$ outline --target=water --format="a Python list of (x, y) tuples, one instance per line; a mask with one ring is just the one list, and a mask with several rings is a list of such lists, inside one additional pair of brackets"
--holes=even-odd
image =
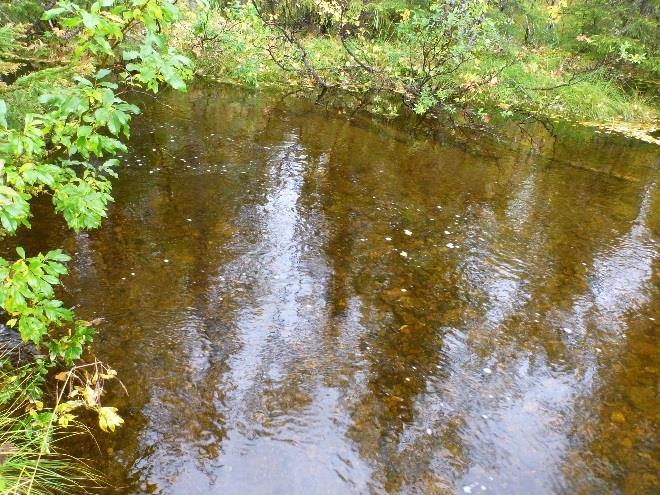
[(45, 204), (39, 205), (35, 226), (25, 244), (32, 249), (63, 245), (74, 257), (63, 298), (79, 303), (80, 316), (106, 318), (93, 352), (117, 369), (130, 395), (112, 387), (105, 401), (118, 406), (127, 424), (114, 435), (98, 433), (99, 449), (90, 441), (81, 448), (110, 479), (113, 494), (440, 494), (451, 493), (524, 494), (659, 493), (658, 364), (660, 191), (657, 148), (598, 135), (556, 141), (534, 129), (534, 142), (519, 134), (499, 145), (475, 134), (459, 145), (426, 138), (411, 121), (390, 125), (340, 114), (307, 101), (241, 93), (223, 88), (199, 89), (146, 104), (145, 114), (136, 122), (127, 167), (115, 186), (115, 202), (102, 230), (73, 235)]

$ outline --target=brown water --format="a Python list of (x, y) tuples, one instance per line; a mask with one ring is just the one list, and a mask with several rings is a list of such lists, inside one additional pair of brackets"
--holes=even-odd
[(216, 87), (163, 98), (165, 105), (150, 103), (136, 125), (127, 167), (115, 187), (116, 201), (102, 230), (74, 235), (50, 215), (33, 229), (30, 247), (62, 245), (75, 256), (66, 284), (69, 300), (79, 302), (81, 316), (107, 318), (93, 351), (117, 369), (130, 394), (113, 389), (105, 401), (119, 406), (127, 424), (115, 435), (99, 434), (100, 452), (94, 461), (108, 476), (117, 494), (442, 494), (449, 493), (530, 494), (659, 493), (659, 349), (658, 345), (660, 197), (657, 148), (596, 135), (557, 142), (533, 130), (534, 143), (515, 136), (498, 146), (474, 136), (462, 146), (412, 136), (414, 123), (380, 124), (361, 117), (352, 119), (305, 101), (251, 95)]

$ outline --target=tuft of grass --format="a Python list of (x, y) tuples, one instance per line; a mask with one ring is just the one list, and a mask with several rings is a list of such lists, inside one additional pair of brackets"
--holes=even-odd
[(24, 396), (24, 391), (31, 389), (31, 383), (34, 378), (28, 365), (15, 369), (0, 359), (0, 495), (37, 495), (80, 494), (89, 493), (103, 485), (103, 477), (82, 460), (69, 455), (58, 449), (58, 443), (71, 436), (82, 434), (87, 428), (76, 422), (64, 429), (52, 421), (53, 415), (42, 409), (43, 405), (38, 401)]
[(56, 451), (51, 435), (58, 433), (50, 430), (36, 432), (24, 425), (29, 422), (29, 417), (0, 414), (0, 495), (44, 495), (86, 493), (100, 485), (100, 477), (96, 472), (80, 460)]

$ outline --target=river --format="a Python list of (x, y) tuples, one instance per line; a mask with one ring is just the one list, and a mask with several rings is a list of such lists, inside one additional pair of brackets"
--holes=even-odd
[(530, 494), (659, 493), (658, 365), (660, 191), (657, 147), (581, 130), (558, 140), (540, 131), (511, 133), (504, 143), (485, 137), (429, 134), (409, 119), (389, 123), (316, 105), (312, 101), (212, 87), (144, 100), (145, 113), (136, 120), (126, 164), (114, 186), (115, 201), (101, 230), (74, 235), (45, 203), (36, 206), (34, 227), (24, 245), (32, 250), (60, 246), (73, 255), (64, 298), (79, 305), (79, 316), (106, 318), (92, 351), (117, 370), (129, 394), (112, 385), (104, 403), (118, 406), (127, 424), (114, 434), (97, 433), (98, 449), (90, 439), (76, 441), (112, 484), (109, 494)]

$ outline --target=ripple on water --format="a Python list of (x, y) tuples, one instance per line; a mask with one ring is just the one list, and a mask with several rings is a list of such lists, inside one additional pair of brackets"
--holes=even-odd
[[(115, 184), (116, 201), (102, 230), (74, 236), (56, 221), (35, 225), (24, 245), (32, 252), (57, 243), (76, 253), (66, 285), (79, 303), (82, 316), (107, 318), (93, 351), (117, 368), (130, 396), (111, 390), (106, 401), (119, 406), (127, 425), (115, 435), (99, 437), (102, 451), (94, 461), (111, 479), (114, 494), (521, 493), (657, 493), (658, 349), (658, 204), (653, 150), (644, 147), (555, 142), (531, 154), (525, 143), (475, 143), (463, 148), (414, 138), (404, 121), (401, 128), (357, 118), (350, 120), (302, 100), (284, 102), (225, 89), (193, 89), (186, 95), (170, 95), (167, 109), (148, 105), (133, 134), (131, 156), (138, 159)], [(92, 452), (82, 440), (70, 448)]]

